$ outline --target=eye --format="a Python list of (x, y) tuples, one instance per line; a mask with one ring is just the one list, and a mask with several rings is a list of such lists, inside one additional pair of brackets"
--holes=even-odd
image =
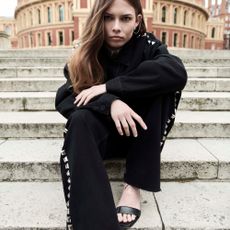
[(104, 21), (111, 21), (113, 19), (112, 16), (108, 15), (105, 15), (104, 17)]
[(127, 22), (128, 22), (133, 19), (129, 16), (123, 16), (122, 19), (122, 21)]

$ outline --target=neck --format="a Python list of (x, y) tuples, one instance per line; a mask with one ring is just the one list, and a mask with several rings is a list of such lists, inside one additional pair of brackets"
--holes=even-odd
[(107, 48), (109, 52), (112, 57), (117, 56), (119, 54), (120, 48), (116, 49), (115, 48), (111, 48), (107, 46)]

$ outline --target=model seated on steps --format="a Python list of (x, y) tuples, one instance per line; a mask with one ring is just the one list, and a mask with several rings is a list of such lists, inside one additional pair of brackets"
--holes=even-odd
[[(182, 89), (186, 86), (187, 76), (184, 66), (179, 58), (170, 54), (165, 46), (152, 34), (147, 32), (140, 0), (96, 0), (84, 28), (79, 44), (69, 62), (64, 66), (64, 74), (67, 80), (57, 91), (55, 104), (57, 109), (67, 120), (64, 133), (64, 142), (61, 154), (60, 163), (64, 194), (67, 207), (67, 219), (66, 228), (77, 230), (120, 230), (133, 226), (141, 215), (140, 196), (140, 189), (155, 192), (160, 191), (160, 155), (166, 138), (173, 125)], [(118, 204), (114, 203), (111, 187), (103, 160), (111, 158), (122, 158), (126, 160), (124, 179), (124, 189)]]

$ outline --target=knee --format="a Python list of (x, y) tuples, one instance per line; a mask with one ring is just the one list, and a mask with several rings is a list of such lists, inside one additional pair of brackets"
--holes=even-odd
[(68, 121), (70, 125), (71, 124), (75, 126), (78, 126), (86, 124), (88, 121), (92, 120), (93, 115), (91, 111), (87, 110), (83, 110), (84, 109), (80, 110), (77, 110), (70, 115), (72, 116), (70, 116)]

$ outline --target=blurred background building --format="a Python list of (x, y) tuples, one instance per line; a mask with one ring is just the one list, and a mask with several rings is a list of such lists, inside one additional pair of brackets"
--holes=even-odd
[[(216, 21), (221, 21), (224, 25), (224, 29), (223, 34), (220, 35), (223, 36), (224, 43), (223, 46), (224, 49), (230, 49), (230, 0), (222, 0), (221, 2), (209, 0), (208, 3), (208, 11), (211, 19), (215, 20)], [(212, 39), (212, 35), (214, 36), (218, 34), (217, 26), (213, 25), (211, 33), (210, 32), (211, 37), (208, 37)]]
[[(215, 0), (209, 0), (208, 8), (205, 8), (205, 0), (141, 0), (144, 11), (145, 18), (148, 31), (153, 32), (164, 43), (171, 47), (203, 49), (230, 49), (230, 32), (230, 0), (222, 0), (220, 4)], [(5, 47), (22, 48), (72, 47), (74, 41), (78, 39), (81, 34), (88, 14), (95, 0), (18, 0), (17, 6), (15, 12), (15, 19), (4, 18), (0, 18), (0, 44)]]

